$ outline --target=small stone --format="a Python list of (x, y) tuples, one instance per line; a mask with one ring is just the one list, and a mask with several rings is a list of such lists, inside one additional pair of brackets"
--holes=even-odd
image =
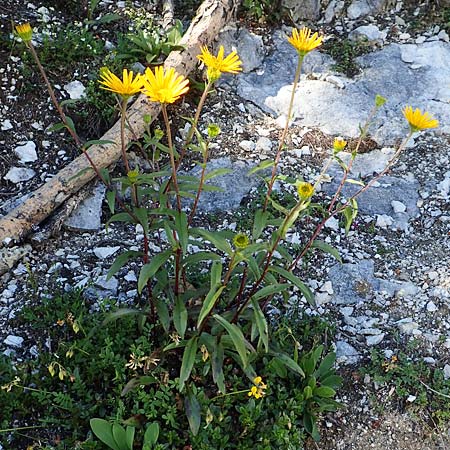
[(129, 282), (136, 282), (137, 280), (137, 278), (134, 272), (135, 271), (130, 271), (125, 275), (124, 279)]
[(13, 129), (13, 127), (10, 120), (8, 119), (6, 119), (2, 121), (0, 127), (1, 131), (7, 131), (11, 129)]
[(436, 360), (432, 357), (424, 357), (423, 360), (425, 363), (432, 365), (436, 364)]
[(111, 256), (119, 250), (120, 249), (119, 245), (114, 247), (96, 247), (94, 250), (94, 254), (100, 259), (105, 259)]
[(450, 379), (450, 366), (449, 364), (445, 364), (444, 369), (443, 367), (444, 379), (446, 380)]
[(395, 16), (395, 23), (400, 26), (406, 26), (406, 23), (404, 19), (403, 19), (399, 16)]
[(22, 337), (13, 335), (8, 335), (4, 341), (3, 341), (5, 345), (11, 347), (20, 348), (22, 345), (24, 340)]
[(335, 217), (331, 217), (326, 221), (325, 226), (327, 228), (329, 228), (335, 231), (338, 231), (340, 228), (339, 224), (339, 220)]
[(360, 26), (352, 31), (349, 35), (349, 39), (355, 41), (365, 40), (370, 42), (374, 42), (383, 43), (388, 34), (384, 31), (380, 31), (376, 25), (371, 24), (371, 25)]
[(381, 334), (369, 336), (366, 337), (366, 342), (367, 346), (372, 346), (377, 345), (381, 343), (385, 336), (384, 332), (383, 334), (382, 332)]
[(439, 39), (440, 40), (447, 42), (447, 43), (450, 42), (450, 40), (449, 36), (445, 30), (441, 30), (437, 35), (437, 36)]
[(399, 35), (399, 39), (402, 40), (407, 40), (411, 38), (411, 35), (408, 33), (402, 33)]
[(409, 395), (407, 398), (407, 402), (410, 402), (411, 403), (415, 401), (417, 397), (413, 395)]
[(84, 85), (79, 81), (76, 80), (64, 85), (64, 88), (69, 95), (70, 99), (77, 100), (83, 98), (85, 95), (85, 91), (86, 89)]
[(388, 215), (384, 214), (380, 214), (382, 215), (377, 215), (376, 227), (377, 226), (381, 228), (387, 228), (392, 225), (394, 221), (392, 217)]
[(393, 200), (391, 203), (392, 206), (395, 213), (402, 213), (406, 211), (406, 205), (399, 201)]
[(429, 301), (431, 302), (428, 302), (426, 308), (428, 312), (433, 312), (437, 311), (438, 308), (437, 307), (433, 301)]
[(255, 143), (251, 141), (247, 140), (244, 140), (239, 143), (239, 148), (240, 146), (243, 150), (251, 152), (255, 150)]
[(356, 349), (345, 341), (336, 341), (336, 357), (338, 362), (346, 364), (353, 364), (357, 363), (360, 358), (360, 355)]
[(261, 137), (257, 140), (255, 149), (258, 153), (259, 152), (269, 153), (272, 148), (272, 142), (269, 138), (265, 137)]
[(320, 292), (315, 294), (315, 302), (317, 306), (320, 306), (324, 304), (329, 302), (331, 299), (331, 295), (326, 292)]
[(439, 275), (437, 271), (432, 271), (428, 272), (428, 277), (430, 280), (434, 280), (437, 279)]
[(26, 168), (12, 167), (7, 173), (4, 177), (4, 179), (8, 180), (15, 184), (32, 179), (36, 174), (34, 170)]
[(332, 282), (330, 281), (326, 281), (322, 286), (320, 289), (321, 292), (326, 292), (331, 295), (334, 293), (332, 286)]
[(415, 43), (417, 44), (421, 44), (425, 42), (426, 41), (426, 37), (424, 36), (420, 36), (416, 38)]
[(25, 145), (17, 146), (14, 150), (15, 154), (18, 156), (21, 163), (33, 162), (37, 160), (38, 158), (36, 151), (36, 145), (33, 141), (29, 141), (24, 144)]
[(114, 276), (107, 280), (107, 276), (100, 276), (95, 283), (95, 286), (99, 287), (114, 294), (116, 293), (118, 286), (118, 281)]
[(400, 332), (407, 334), (412, 334), (416, 329), (417, 331), (419, 327), (419, 323), (413, 322), (411, 318), (406, 318), (400, 320), (396, 322)]

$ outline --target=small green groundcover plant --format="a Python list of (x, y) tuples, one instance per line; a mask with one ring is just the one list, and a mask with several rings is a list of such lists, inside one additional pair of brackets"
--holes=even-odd
[[(197, 128), (203, 105), (222, 73), (239, 74), (242, 64), (235, 51), (226, 56), (222, 46), (215, 56), (204, 46), (197, 57), (206, 68), (204, 88), (194, 116), (187, 119), (190, 127), (184, 142), (178, 146), (173, 138), (168, 107), (189, 92), (189, 80), (168, 67), (147, 68), (142, 76), (124, 69), (121, 79), (105, 67), (100, 72), (100, 87), (117, 95), (121, 114), (120, 122), (123, 176), (112, 179), (110, 173), (95, 166), (88, 149), (91, 144), (108, 145), (106, 141), (81, 142), (71, 119), (64, 113), (49, 83), (47, 88), (63, 122), (53, 129), (66, 129), (89, 161), (91, 168), (107, 188), (107, 200), (111, 215), (107, 224), (120, 221), (143, 234), (142, 247), (119, 255), (109, 270), (109, 277), (115, 275), (131, 260), (141, 261), (137, 287), (139, 294), (146, 296), (147, 305), (113, 311), (106, 320), (111, 323), (137, 319), (141, 336), (149, 346), (132, 351), (128, 367), (134, 371), (122, 393), (136, 392), (143, 404), (140, 416), (150, 430), (143, 445), (159, 446), (164, 420), (169, 422), (178, 435), (189, 429), (189, 437), (184, 444), (197, 448), (248, 448), (239, 441), (248, 432), (271, 427), (272, 433), (284, 429), (284, 420), (299, 437), (304, 431), (318, 440), (317, 413), (336, 408), (333, 398), (340, 381), (333, 372), (334, 354), (323, 355), (322, 345), (301, 353), (294, 338), (291, 348), (281, 345), (276, 324), (268, 320), (267, 310), (272, 303), (286, 301), (295, 292), (313, 304), (315, 296), (297, 274), (305, 256), (315, 249), (327, 252), (340, 260), (337, 250), (318, 238), (328, 219), (342, 215), (347, 232), (358, 212), (357, 197), (388, 171), (398, 158), (413, 133), (439, 125), (428, 113), (406, 106), (403, 113), (409, 124), (409, 134), (382, 172), (367, 183), (349, 178), (352, 165), (375, 114), (387, 100), (378, 96), (347, 163), (339, 156), (347, 144), (342, 138), (336, 138), (327, 163), (316, 181), (284, 177), (278, 171), (293, 110), (294, 98), (305, 56), (322, 44), (323, 37), (304, 28), (293, 31), (288, 40), (297, 51), (298, 59), (287, 117), (274, 160), (261, 163), (250, 172), (260, 176), (266, 187), (264, 199), (255, 211), (251, 228), (237, 233), (196, 226), (198, 202), (203, 191), (218, 190), (209, 181), (227, 170), (207, 171), (210, 145), (221, 131), (217, 125), (209, 124), (205, 133)], [(143, 139), (132, 143), (141, 148), (153, 170), (145, 173), (127, 158), (128, 138), (136, 135), (127, 117), (127, 104), (139, 92), (160, 105), (165, 129), (150, 129), (151, 118), (143, 117), (148, 129)], [(108, 424), (94, 420), (91, 425), (97, 437), (112, 448), (126, 448), (137, 435), (124, 424)], [(324, 204), (312, 200), (332, 161), (339, 163), (343, 172), (341, 182), (330, 203)], [(300, 389), (288, 391), (288, 402), (293, 402), (278, 418), (264, 419), (264, 405), (276, 404), (285, 387), (282, 377), (293, 378)], [(49, 374), (75, 384), (83, 383), (80, 370), (70, 364), (64, 365), (56, 352), (48, 365)], [(205, 445), (199, 438), (205, 428), (213, 429), (223, 422), (233, 424), (246, 419), (240, 436), (231, 427), (223, 442)], [(294, 205), (288, 209), (277, 202), (272, 191), (277, 180), (295, 186), (297, 195)], [(316, 226), (309, 236), (305, 230), (299, 252), (286, 243), (286, 234), (296, 227), (307, 230), (303, 225), (312, 219)], [(16, 26), (17, 33), (31, 53), (44, 79), (45, 71), (33, 46), (31, 25)], [(164, 392), (163, 385), (175, 399), (162, 415), (155, 418), (151, 412), (158, 396)], [(195, 158), (201, 169), (199, 177), (184, 175), (179, 170), (188, 151)], [(347, 198), (341, 194), (346, 182), (358, 185), (356, 192)], [(236, 407), (236, 418), (227, 407), (232, 398), (243, 398), (242, 406)], [(111, 365), (115, 367), (111, 382), (116, 379), (119, 361), (111, 354)], [(268, 442), (259, 448), (284, 448)], [(64, 405), (69, 413), (82, 405)], [(73, 332), (82, 324), (72, 317)], [(178, 410), (184, 410), (187, 423), (183, 423)], [(158, 443), (153, 445), (157, 427), (159, 423)], [(165, 372), (165, 386), (157, 375)], [(159, 448), (182, 448), (171, 444)], [(287, 410), (295, 413), (284, 419)], [(89, 419), (104, 418), (100, 414)], [(294, 448), (286, 442), (285, 448)]]

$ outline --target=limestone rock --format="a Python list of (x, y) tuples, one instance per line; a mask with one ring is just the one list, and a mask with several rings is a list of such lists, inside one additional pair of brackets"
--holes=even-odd
[(16, 167), (12, 167), (6, 174), (4, 177), (4, 179), (8, 180), (15, 184), (32, 179), (36, 174), (34, 170), (27, 168)]
[(376, 13), (381, 11), (381, 10), (387, 2), (387, 0), (354, 0), (350, 5), (347, 10), (347, 17), (353, 20), (369, 15), (372, 15)]
[(33, 162), (37, 160), (38, 158), (36, 151), (36, 145), (33, 141), (29, 141), (24, 144), (20, 146), (17, 146), (14, 150), (15, 153), (18, 157), (21, 163)]
[(304, 19), (311, 20), (315, 20), (319, 18), (320, 10), (320, 0), (282, 0), (282, 6), (288, 9), (290, 12), (294, 21), (298, 21)]

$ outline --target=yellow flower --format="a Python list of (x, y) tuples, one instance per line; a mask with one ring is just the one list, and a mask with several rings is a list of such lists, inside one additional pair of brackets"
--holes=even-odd
[(138, 73), (133, 79), (133, 72), (123, 68), (123, 81), (114, 74), (106, 67), (100, 68), (100, 74), (101, 80), (98, 80), (100, 84), (102, 84), (101, 88), (118, 94), (124, 98), (128, 98), (137, 93), (139, 93), (143, 85), (143, 77)]
[(254, 396), (257, 400), (265, 395), (265, 390), (267, 387), (262, 381), (262, 377), (258, 376), (253, 379), (254, 386), (251, 387), (248, 393), (249, 398), (250, 397)]
[(337, 153), (341, 151), (346, 147), (347, 143), (342, 137), (337, 137), (334, 139), (333, 148), (336, 154)]
[(299, 182), (297, 185), (297, 191), (299, 196), (301, 200), (306, 200), (312, 196), (314, 192), (314, 188), (311, 183), (305, 182)]
[(309, 28), (305, 27), (300, 30), (293, 29), (292, 36), (288, 37), (289, 42), (298, 52), (301, 56), (305, 56), (308, 53), (316, 48), (322, 44), (323, 38), (322, 36), (319, 36), (317, 32), (311, 35), (312, 32)]
[(184, 76), (180, 75), (172, 68), (166, 70), (160, 66), (155, 68), (155, 73), (148, 67), (145, 72), (144, 83), (142, 91), (149, 97), (151, 101), (162, 103), (173, 103), (189, 90), (189, 82)]
[(233, 239), (233, 243), (236, 248), (241, 249), (245, 249), (249, 244), (249, 239), (247, 235), (243, 233), (238, 233)]
[(29, 23), (27, 22), (28, 23), (20, 24), (15, 26), (16, 31), (20, 38), (26, 43), (32, 42), (31, 41), (33, 32), (31, 27)]
[(242, 70), (241, 66), (242, 62), (240, 61), (239, 57), (235, 51), (232, 51), (229, 55), (224, 58), (224, 47), (220, 46), (217, 57), (211, 54), (206, 46), (201, 46), (201, 54), (196, 57), (207, 66), (207, 77), (210, 82), (214, 82), (218, 80), (222, 73), (230, 73), (235, 74)]
[(422, 113), (420, 109), (418, 108), (414, 110), (411, 106), (406, 106), (402, 111), (404, 116), (409, 123), (412, 132), (416, 132), (427, 129), (439, 127), (439, 122), (435, 119), (427, 112)]

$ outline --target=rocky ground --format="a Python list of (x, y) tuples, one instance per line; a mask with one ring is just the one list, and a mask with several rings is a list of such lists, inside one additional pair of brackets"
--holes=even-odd
[[(281, 171), (314, 182), (327, 158), (333, 136), (340, 135), (355, 139), (359, 125), (365, 121), (377, 93), (388, 99), (370, 130), (370, 138), (353, 166), (352, 177), (366, 181), (381, 171), (408, 130), (400, 109), (407, 104), (426, 109), (441, 121), (438, 131), (421, 134), (405, 149), (394, 169), (359, 199), (359, 216), (347, 236), (339, 220), (330, 220), (321, 238), (339, 249), (343, 265), (325, 255), (315, 255), (309, 269), (299, 268), (299, 273), (315, 293), (317, 307), (309, 307), (302, 298), (293, 296), (287, 313), (297, 314), (299, 306), (309, 315), (325, 316), (336, 325), (335, 347), (342, 373), (347, 377), (346, 388), (340, 393), (345, 409), (325, 420), (322, 433), (325, 439), (315, 447), (323, 449), (450, 449), (449, 430), (433, 431), (427, 416), (415, 410), (413, 392), (401, 406), (391, 403), (389, 389), (380, 389), (370, 376), (354, 375), (365, 363), (371, 350), (376, 348), (389, 361), (414, 341), (416, 359), (442, 371), (445, 379), (450, 378), (450, 70), (449, 28), (423, 18), (428, 3), (392, 2), (379, 13), (374, 5), (384, 3), (359, 0), (348, 2), (332, 0), (322, 6), (319, 24), (327, 36), (323, 51), (308, 54), (295, 104), (294, 121), (288, 136), (289, 150), (283, 155)], [(295, 67), (295, 53), (285, 39), (288, 26), (269, 30), (258, 25), (249, 29), (230, 27), (222, 32), (218, 40), (229, 48), (236, 46), (243, 62), (245, 74), (224, 80), (207, 105), (202, 124), (215, 121), (223, 130), (213, 149), (212, 167), (229, 167), (233, 172), (217, 180), (224, 192), (205, 195), (201, 204), (205, 219), (219, 221), (220, 228), (241, 229), (245, 223), (245, 207), (258, 191), (258, 179), (246, 175), (249, 168), (274, 155), (287, 106)], [(107, 233), (103, 225), (108, 214), (102, 201), (105, 191), (97, 185), (92, 196), (67, 221), (60, 235), (27, 249), (25, 258), (0, 278), (0, 341), (4, 351), (31, 358), (32, 347), (26, 329), (11, 329), (10, 320), (23, 305), (23, 290), (36, 279), (40, 296), (57, 283), (67, 289), (84, 286), (91, 297), (111, 295), (129, 304), (135, 302), (137, 266), (132, 264), (107, 282), (106, 272), (119, 252), (137, 247), (142, 236), (135, 230), (112, 224)], [(45, 103), (33, 104), (31, 118), (26, 118), (20, 105), (27, 97), (18, 67), (20, 60), (6, 59), (1, 70), (4, 100), (0, 108), (2, 136), (0, 204), (3, 214), (22, 197), (42, 183), (74, 156), (72, 149), (44, 130), (55, 121), (54, 113)], [(352, 63), (357, 73), (350, 77), (335, 70), (341, 63), (333, 52), (333, 42), (346, 39), (364, 47)], [(317, 199), (329, 199), (339, 180), (339, 168), (331, 166), (328, 181), (322, 184)], [(84, 82), (79, 73), (59, 83), (68, 96)], [(293, 247), (306, 239), (302, 229), (287, 235)], [(280, 183), (276, 189), (288, 196), (292, 187)], [(30, 16), (46, 13), (37, 5), (29, 10)], [(185, 103), (184, 110), (192, 113), (192, 107)], [(343, 194), (351, 192), (351, 184)]]

